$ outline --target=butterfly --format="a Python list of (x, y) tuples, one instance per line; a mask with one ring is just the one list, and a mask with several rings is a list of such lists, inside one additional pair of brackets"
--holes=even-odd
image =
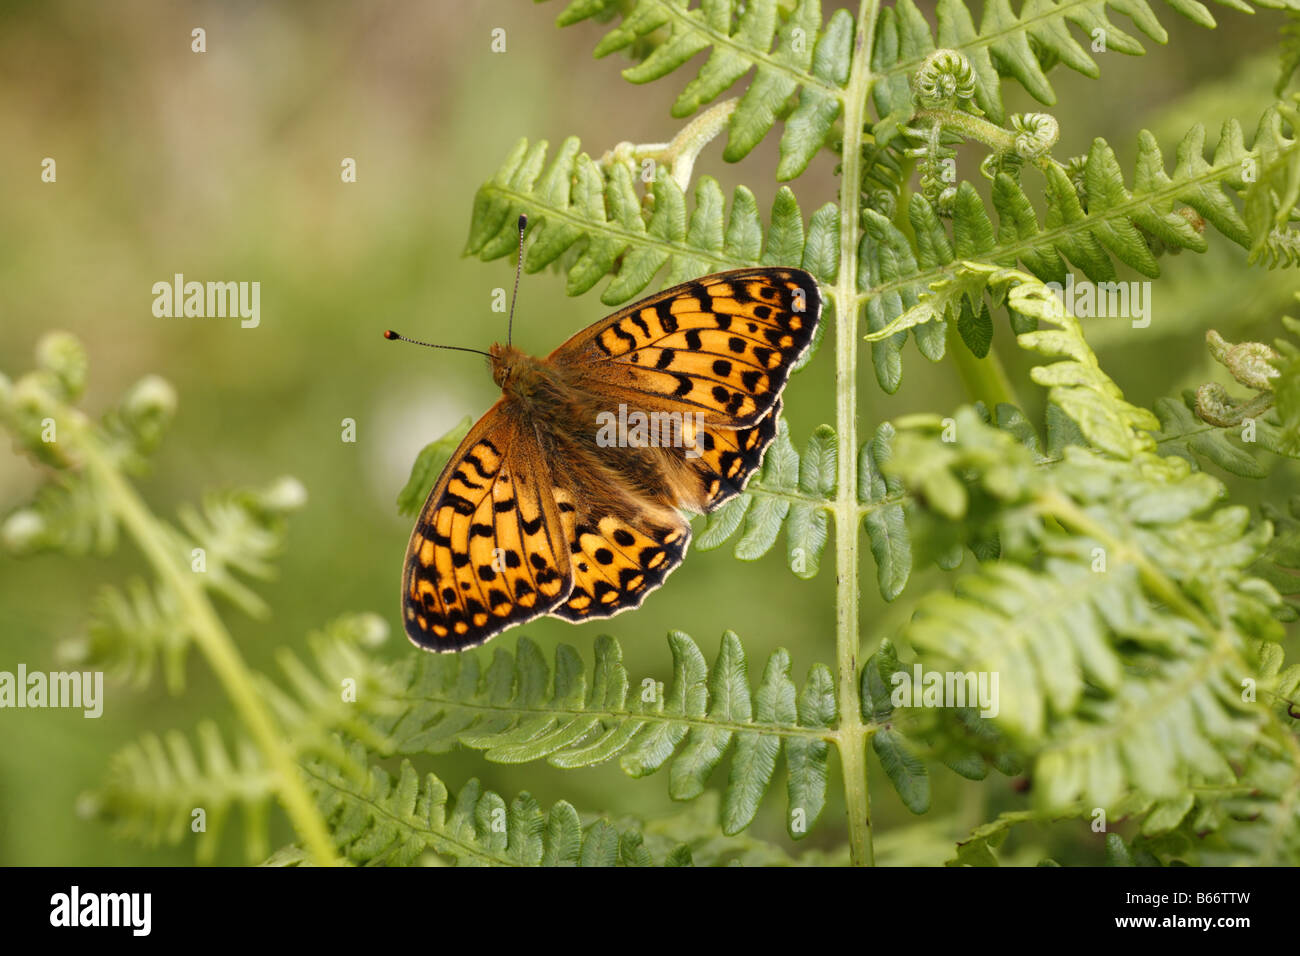
[(490, 369), (503, 395), (471, 429), (454, 452), (422, 507), (406, 551), (402, 584), (402, 618), (410, 641), (427, 651), (450, 652), (475, 647), (514, 625), (548, 614), (574, 622), (607, 617), (639, 606), (683, 560), (692, 534), (683, 510), (706, 514), (742, 492), (776, 434), (781, 394), (792, 368), (809, 347), (820, 319), (821, 297), (814, 277), (798, 268), (760, 267), (711, 274), (670, 288), (621, 309), (572, 336), (545, 358), (533, 358), (507, 343), (490, 346)]

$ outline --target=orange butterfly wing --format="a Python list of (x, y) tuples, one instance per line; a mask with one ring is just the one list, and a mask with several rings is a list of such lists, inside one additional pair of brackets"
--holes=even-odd
[(718, 273), (676, 286), (628, 306), (569, 339), (552, 353), (549, 360), (575, 369), (578, 384), (651, 408), (704, 413), (709, 423), (735, 429), (756, 424), (773, 407), (794, 365), (811, 344), (820, 317), (821, 298), (817, 283), (807, 271), (769, 266)]
[(576, 622), (609, 616), (640, 606), (646, 595), (661, 585), (667, 576), (684, 558), (691, 536), (690, 524), (674, 509), (651, 508), (629, 516), (601, 512), (598, 504), (585, 499), (576, 486), (557, 489), (565, 532), (570, 541), (573, 587), (566, 600), (551, 611), (551, 615)]
[(547, 613), (566, 598), (573, 584), (568, 541), (564, 538), (548, 465), (541, 454), (532, 431), (521, 426), (505, 401), (499, 401), (471, 430), (450, 459), (423, 506), (408, 544), (403, 577), (403, 617), (408, 637), (419, 646), (434, 651), (454, 651), (476, 646), (508, 627)]

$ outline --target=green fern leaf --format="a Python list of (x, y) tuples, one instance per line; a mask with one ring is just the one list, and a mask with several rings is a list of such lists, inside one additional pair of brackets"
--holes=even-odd
[(421, 451), (412, 467), (407, 483), (400, 492), (397, 501), (399, 513), (412, 516), (418, 512), (450, 457), (473, 424), (473, 417), (467, 416), (440, 438), (426, 445)]
[(177, 844), (191, 832), (195, 807), (204, 811), (203, 828), (197, 837), (196, 854), (199, 863), (213, 862), (229, 812), (236, 807), (244, 808), (245, 856), (251, 861), (266, 857), (266, 811), (273, 794), (273, 781), (255, 749), (245, 739), (237, 742), (233, 756), (227, 749), (215, 724), (206, 720), (198, 726), (198, 753), (184, 736), (174, 730), (161, 739), (150, 733), (111, 756), (104, 785), (95, 793), (82, 798), (79, 807), (83, 815), (92, 815), (109, 822), (117, 835), (153, 846), (163, 842)]
[(913, 813), (921, 814), (929, 810), (931, 795), (928, 768), (916, 752), (912, 743), (892, 721), (894, 709), (891, 689), (894, 685), (892, 675), (900, 670), (897, 656), (890, 641), (886, 639), (864, 665), (860, 679), (860, 692), (863, 718), (876, 725), (871, 737), (872, 746), (888, 778), (903, 802)]
[[(477, 780), (469, 780), (452, 801), (442, 780), (430, 773), (422, 780), (408, 760), (402, 762), (396, 779), (376, 766), (361, 778), (341, 773), (331, 764), (310, 764), (307, 771), (338, 846), (352, 863), (368, 865), (410, 865), (430, 851), (465, 866), (582, 866), (649, 865), (650, 859), (639, 833), (615, 830), (607, 821), (599, 820), (584, 829), (573, 806), (561, 800), (545, 813), (531, 795), (522, 792), (508, 807), (499, 795), (482, 789)], [(365, 749), (354, 745), (348, 755), (352, 761), (364, 761)], [(689, 852), (675, 856), (674, 866), (689, 861)]]
[(811, 826), (824, 803), (827, 729), (833, 725), (833, 685), (825, 668), (814, 668), (796, 707), (787, 654), (779, 650), (766, 664), (756, 698), (751, 694), (744, 652), (736, 635), (726, 634), (712, 670), (694, 641), (676, 631), (669, 636), (674, 675), (668, 692), (651, 680), (632, 685), (623, 666), (620, 647), (611, 637), (598, 638), (590, 679), (574, 649), (561, 644), (551, 669), (534, 643), (521, 637), (514, 656), (497, 649), (487, 673), (480, 673), (478, 655), (470, 654), (421, 659), (403, 697), (415, 703), (380, 722), (380, 728), (400, 753), (441, 752), (460, 744), (484, 751), (486, 759), (508, 763), (544, 759), (558, 768), (589, 766), (618, 758), (624, 772), (636, 778), (669, 766), (669, 792), (677, 799), (691, 799), (703, 792), (705, 779), (735, 743), (736, 750), (724, 796), (724, 832), (735, 833), (747, 826), (773, 779), (776, 755), (785, 747), (791, 807), (803, 810), (803, 824)]
[[(1094, 452), (1068, 447), (1060, 467), (1034, 468), (1032, 452), (969, 411), (956, 417), (956, 442), (937, 442), (932, 432), (910, 430), (897, 438), (890, 467), (922, 495), (920, 500), (950, 520), (962, 520), (975, 508), (1003, 513), (1003, 540), (1014, 542), (1009, 554), (959, 579), (954, 593), (926, 596), (905, 634), (931, 669), (999, 674), (1001, 689), (996, 725), (1023, 751), (1034, 754), (1035, 793), (1042, 809), (1058, 809), (1081, 799), (1108, 808), (1131, 791), (1156, 797), (1178, 797), (1192, 778), (1221, 781), (1233, 778), (1227, 759), (1243, 756), (1260, 731), (1261, 716), (1234, 692), (1242, 674), (1258, 671), (1257, 640), (1275, 641), (1282, 635), (1272, 615), (1279, 598), (1246, 569), (1263, 554), (1270, 528), (1250, 529), (1244, 508), (1212, 512), (1222, 487), (1207, 475), (1191, 472), (1181, 460), (1142, 453), (1136, 461), (1106, 460)], [(932, 493), (939, 472), (958, 484), (957, 492)]]
[(710, 514), (695, 543), (702, 551), (717, 548), (740, 531), (733, 553), (741, 560), (756, 560), (772, 550), (783, 526), (786, 530), (788, 567), (800, 578), (815, 577), (828, 536), (829, 511), (834, 499), (838, 443), (833, 429), (824, 425), (815, 430), (802, 456), (793, 448), (785, 419), (778, 423), (778, 434), (767, 451), (760, 476), (751, 482), (746, 491)]
[(817, 575), (820, 565), (820, 557), (828, 538), (829, 514), (823, 502), (834, 500), (838, 452), (838, 441), (833, 429), (823, 424), (815, 430), (800, 461), (798, 487), (800, 494), (811, 497), (816, 501), (798, 501), (792, 504), (787, 519), (787, 562), (792, 571), (801, 578), (810, 579)]
[(881, 469), (888, 460), (895, 429), (888, 423), (881, 423), (871, 441), (864, 443), (859, 454), (859, 482), (858, 497), (877, 570), (878, 587), (883, 598), (889, 602), (897, 597), (906, 585), (910, 575), (912, 564), (911, 545), (902, 504), (906, 497), (900, 478), (885, 475)]
[[(1010, 76), (1038, 101), (1050, 105), (1057, 101), (1043, 65), (1059, 62), (1088, 77), (1099, 76), (1098, 64), (1068, 30), (1073, 23), (1091, 40), (1101, 30), (1107, 49), (1132, 55), (1142, 55), (1145, 47), (1108, 18), (1111, 10), (1128, 16), (1142, 33), (1159, 44), (1166, 44), (1168, 36), (1146, 0), (1077, 3), (1066, 0), (1026, 0), (1017, 16), (1009, 0), (986, 0), (978, 28), (967, 5), (961, 0), (939, 0), (936, 10), (937, 46), (957, 51), (968, 60), (973, 76), (975, 99), (982, 111), (999, 123), (1005, 119), (1000, 77)], [(911, 94), (909, 78), (920, 70), (927, 56), (936, 49), (936, 35), (912, 0), (901, 0), (892, 7), (882, 9), (877, 25), (872, 69), (880, 75), (874, 89), (875, 105), (881, 117), (909, 106)], [(1193, 0), (1171, 0), (1170, 5), (1181, 15), (1202, 26), (1212, 29), (1216, 23), (1205, 7)], [(1231, 5), (1244, 12), (1252, 12), (1248, 4), (1234, 1)]]
[[(730, 119), (730, 134), (723, 158), (730, 163), (743, 159), (766, 135), (797, 92), (798, 99), (788, 117), (780, 145), (779, 179), (796, 178), (824, 143), (841, 111), (851, 54), (853, 19), (847, 11), (837, 10), (823, 28), (820, 0), (798, 0), (792, 6), (772, 0), (744, 3), (733, 0), (715, 0), (690, 10), (689, 0), (637, 0), (621, 21), (595, 48), (598, 57), (629, 47), (640, 62), (622, 73), (632, 83), (647, 83), (667, 75), (704, 50), (712, 50), (709, 58), (672, 107), (672, 115), (684, 118), (718, 97), (752, 69), (755, 74)], [(570, 4), (558, 21), (563, 26), (617, 9), (607, 3)]]
[(1259, 560), (1252, 568), (1253, 572), (1268, 582), (1277, 592), (1290, 600), (1289, 608), (1280, 616), (1286, 620), (1296, 620), (1300, 613), (1300, 497), (1295, 497), (1290, 500), (1288, 509), (1284, 510), (1269, 504), (1262, 506), (1263, 517), (1273, 525), (1275, 533), (1266, 550)]
[[(246, 857), (251, 861), (267, 857), (268, 808), (277, 794), (275, 778), (260, 751), (244, 736), (236, 736), (232, 755), (215, 724), (207, 720), (198, 726), (198, 752), (180, 732), (169, 732), (162, 740), (150, 733), (112, 755), (103, 786), (82, 800), (83, 811), (110, 822), (118, 834), (154, 845), (165, 842), (176, 845), (191, 834), (197, 808), (204, 816), (195, 847), (199, 863), (213, 862), (228, 813), (236, 806), (243, 807)], [(314, 659), (314, 670), (286, 651), (279, 655), (289, 690), (263, 679), (258, 688), (284, 728), (295, 756), (331, 762), (339, 775), (363, 776), (365, 759), (354, 761), (334, 736), (341, 731), (353, 733), (374, 752), (390, 752), (391, 744), (374, 729), (374, 721), (384, 718), (400, 687), (389, 670), (360, 651), (360, 646), (377, 642), (387, 634), (387, 625), (373, 614), (342, 617), (308, 640)], [(349, 701), (339, 690), (350, 686), (354, 692)]]
[[(920, 271), (909, 241), (894, 224), (874, 210), (866, 209), (863, 213), (865, 230), (860, 249), (858, 287), (872, 292), (866, 303), (868, 327), (874, 334), (894, 324), (899, 316), (916, 305), (925, 288), (923, 281), (908, 281)], [(892, 394), (900, 388), (902, 371), (901, 350), (907, 338), (906, 329), (873, 343), (872, 357), (878, 382), (885, 392)], [(933, 333), (918, 339), (918, 348), (923, 340), (931, 350), (926, 356), (936, 362), (943, 354), (943, 335)]]
[[(1159, 420), (1150, 412), (1125, 401), (1117, 385), (1103, 372), (1094, 353), (1085, 341), (1079, 321), (1057, 301), (1049, 288), (1041, 281), (1024, 273), (965, 261), (952, 270), (952, 277), (936, 282), (917, 305), (866, 337), (876, 341), (957, 313), (966, 299), (981, 295), (985, 289), (1005, 297), (1009, 308), (1017, 313), (1058, 328), (1018, 334), (1017, 341), (1022, 347), (1059, 360), (1032, 369), (1032, 380), (1049, 388), (1049, 399), (1061, 408), (1075, 423), (1090, 443), (1112, 454), (1128, 458), (1154, 446), (1149, 431), (1159, 427)], [(951, 487), (946, 493), (941, 486), (952, 484), (939, 474), (931, 482), (930, 492), (942, 494), (945, 501), (954, 502)]]
[(925, 763), (914, 753), (904, 736), (891, 728), (883, 728), (872, 735), (872, 747), (887, 775), (905, 805), (913, 813), (922, 814), (928, 811), (930, 806), (930, 791), (928, 773)]
[(805, 231), (803, 216), (792, 192), (783, 187), (774, 199), (770, 228), (765, 232), (753, 193), (741, 186), (734, 193), (729, 216), (724, 218), (725, 201), (717, 181), (703, 176), (694, 186), (694, 208), (690, 213), (683, 188), (662, 166), (650, 187), (651, 209), (647, 219), (629, 162), (614, 158), (599, 163), (581, 152), (577, 138), (569, 138), (546, 166), (547, 143), (521, 140), (493, 179), (481, 187), (476, 197), (466, 252), (486, 261), (513, 253), (517, 242), (516, 220), (521, 212), (530, 216), (524, 271), (535, 272), (565, 256), (568, 295), (584, 294), (606, 275), (614, 277), (600, 298), (608, 306), (618, 305), (641, 293), (666, 265), (669, 284), (713, 272), (753, 265), (805, 266), (822, 281), (833, 281), (838, 259), (838, 215), (833, 204), (821, 207)]
[(1240, 440), (1245, 431), (1241, 425), (1229, 426), (1212, 425), (1195, 415), (1196, 399), (1194, 394), (1186, 392), (1181, 401), (1163, 397), (1155, 402), (1155, 411), (1161, 422), (1161, 428), (1157, 435), (1158, 450), (1163, 454), (1176, 454), (1193, 462), (1208, 461), (1230, 473), (1243, 477), (1262, 478), (1269, 473), (1252, 452), (1255, 446), (1278, 456), (1295, 458), (1296, 452), (1286, 439), (1286, 434), (1274, 415), (1255, 419), (1250, 430), (1251, 442)]
[[(951, 242), (928, 201), (914, 193), (907, 212), (915, 239), (910, 241), (887, 217), (871, 209), (864, 210), (866, 235), (860, 259), (859, 298), (866, 308), (877, 378), (883, 390), (893, 394), (902, 383), (901, 349), (911, 328), (922, 353), (933, 360), (943, 356), (945, 321), (956, 321), (967, 345), (978, 352), (985, 336), (974, 334), (975, 286), (953, 282), (953, 257), (989, 259), (1010, 268), (1018, 260), (1041, 282), (1066, 283), (1066, 260), (1076, 265), (1092, 283), (1108, 283), (1117, 279), (1112, 257), (1148, 276), (1160, 274), (1149, 242), (1158, 241), (1168, 249), (1206, 250), (1206, 239), (1178, 204), (1183, 204), (1229, 239), (1258, 254), (1270, 235), (1277, 244), (1285, 202), (1276, 198), (1300, 178), (1300, 145), (1282, 135), (1280, 109), (1265, 112), (1253, 147), (1247, 150), (1239, 124), (1226, 123), (1211, 162), (1204, 159), (1204, 127), (1194, 126), (1179, 145), (1177, 165), (1172, 175), (1166, 173), (1159, 147), (1151, 134), (1142, 133), (1133, 190), (1127, 187), (1115, 155), (1105, 140), (1097, 139), (1082, 163), (1078, 187), (1058, 164), (1045, 163), (1047, 214), (1041, 226), (1025, 188), (1006, 171), (995, 175), (991, 197), (998, 220), (996, 247), (990, 218), (972, 185), (960, 183), (953, 201)], [(1254, 183), (1247, 192), (1245, 212), (1239, 211), (1228, 191), (1243, 189), (1242, 169), (1267, 163), (1269, 186)], [(926, 291), (946, 282), (952, 293), (940, 309), (926, 302)], [(1016, 333), (1033, 331), (1031, 318), (1008, 306)], [(992, 305), (999, 306), (1005, 289), (993, 289)]]

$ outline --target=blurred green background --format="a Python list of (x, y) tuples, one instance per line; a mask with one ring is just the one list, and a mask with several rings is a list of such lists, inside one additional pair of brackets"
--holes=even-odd
[[(599, 27), (554, 28), (561, 4), (503, 0), (408, 2), (83, 2), (0, 3), (0, 370), (12, 377), (31, 368), (33, 345), (46, 330), (69, 329), (87, 344), (92, 380), (83, 406), (98, 414), (143, 374), (160, 373), (177, 387), (180, 411), (140, 489), (163, 517), (208, 489), (264, 483), (287, 472), (308, 486), (310, 504), (294, 517), (276, 581), (256, 587), (275, 611), (266, 621), (225, 614), (248, 661), (270, 672), (276, 647), (301, 648), (307, 632), (345, 611), (379, 611), (394, 628), (382, 654), (412, 655), (397, 619), (400, 566), (411, 522), (394, 505), (417, 451), (466, 415), (483, 413), (496, 391), (479, 358), (386, 344), (385, 327), (432, 341), (482, 348), (504, 335), (504, 316), (491, 311), (492, 289), (510, 286), (512, 262), (461, 259), (473, 194), (520, 136), (558, 141), (575, 133), (596, 157), (619, 141), (664, 142), (682, 125), (668, 111), (688, 74), (636, 88), (619, 77), (620, 59), (592, 60)], [(149, 849), (115, 840), (104, 826), (75, 816), (76, 797), (99, 781), (111, 752), (147, 730), (192, 729), (205, 716), (236, 726), (220, 687), (195, 652), (183, 695), (111, 685), (101, 720), (70, 711), (0, 710), (0, 864), (190, 863), (192, 847)], [(1212, 144), (1224, 119), (1239, 118), (1250, 137), (1276, 77), (1277, 13), (1246, 16), (1218, 7), (1219, 31), (1197, 29), (1160, 7), (1171, 42), (1139, 58), (1099, 53), (1100, 82), (1056, 69), (1062, 159), (1103, 135), (1115, 148), (1130, 180), (1138, 129), (1155, 130), (1171, 167), (1176, 142), (1195, 119), (1206, 123)], [(746, 641), (753, 680), (772, 648), (788, 647), (799, 683), (814, 661), (834, 661), (833, 553), (812, 583), (789, 574), (782, 545), (754, 565), (700, 551), (636, 612), (578, 627), (547, 618), (498, 640), (512, 647), (517, 633), (586, 650), (602, 631), (621, 639), (632, 675), (668, 678), (667, 630), (690, 632), (711, 658), (728, 627)], [(1214, 326), (1230, 339), (1273, 337), (1296, 282), (1284, 272), (1244, 271), (1245, 252), (1211, 233), (1209, 255), (1163, 258), (1150, 329), (1098, 322), (1089, 329), (1109, 373), (1141, 404), (1208, 380), (1226, 381), (1206, 358), (1203, 330)], [(109, 558), (0, 557), (0, 670), (56, 668), (56, 646), (85, 632), (88, 595), (146, 571), (128, 542)], [(1024, 800), (1002, 779), (976, 786), (938, 769), (935, 808), (917, 829), (871, 760), (873, 815), (882, 860), (938, 862), (965, 829)], [(657, 813), (672, 809), (663, 778), (631, 782), (614, 766), (563, 774), (544, 766), (505, 767), (462, 753), (421, 761), (455, 789), (472, 774), (508, 797), (528, 788), (546, 805), (563, 796), (582, 810)], [(180, 272), (189, 279), (261, 281), (261, 327), (241, 330), (236, 319), (154, 318), (152, 284)], [(860, 428), (866, 438), (880, 420), (909, 411), (948, 412), (966, 398), (950, 364), (931, 365), (908, 345), (902, 390), (883, 396), (864, 352)], [(570, 301), (555, 273), (524, 277), (516, 322), (516, 344), (540, 355), (606, 312), (594, 294)], [(816, 424), (833, 420), (833, 355), (826, 346), (787, 389), (787, 416), (798, 447)], [(776, 135), (746, 160), (729, 167), (716, 140), (696, 166), (729, 188), (742, 181), (757, 193), (765, 218), (775, 191)], [(905, 621), (916, 598), (945, 576), (918, 570), (902, 599), (885, 606), (864, 556), (863, 634), (869, 648)], [(8, 452), (0, 453), (0, 516), (30, 499), (42, 471)], [(837, 193), (832, 158), (824, 153), (793, 186), (806, 216)], [(834, 846), (842, 840), (842, 799), (837, 781), (811, 845)], [(783, 832), (783, 800), (768, 799), (751, 833), (797, 851)], [(1042, 405), (1004, 328), (996, 341), (1032, 414)], [(1278, 478), (1239, 486), (1243, 501), (1281, 494)], [(1079, 837), (1072, 859), (1099, 859), (1099, 841)], [(1018, 88), (1007, 86), (1009, 111), (1037, 108)], [(359, 182), (340, 183), (340, 162), (355, 157)], [(57, 160), (57, 184), (40, 182), (42, 158)], [(207, 53), (190, 52), (193, 28), (206, 29)], [(507, 52), (490, 52), (492, 29), (506, 29)], [(340, 441), (342, 419), (356, 419), (357, 442)], [(228, 832), (223, 860), (241, 862), (238, 841)], [(981, 184), (973, 150), (961, 175)], [(272, 847), (293, 838), (278, 818)]]

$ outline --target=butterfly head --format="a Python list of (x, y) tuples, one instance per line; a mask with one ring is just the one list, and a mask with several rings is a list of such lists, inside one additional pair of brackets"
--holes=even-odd
[(495, 343), (490, 346), (489, 353), (489, 361), (493, 380), (497, 386), (504, 390), (524, 357), (519, 350), (510, 345), (499, 343)]

